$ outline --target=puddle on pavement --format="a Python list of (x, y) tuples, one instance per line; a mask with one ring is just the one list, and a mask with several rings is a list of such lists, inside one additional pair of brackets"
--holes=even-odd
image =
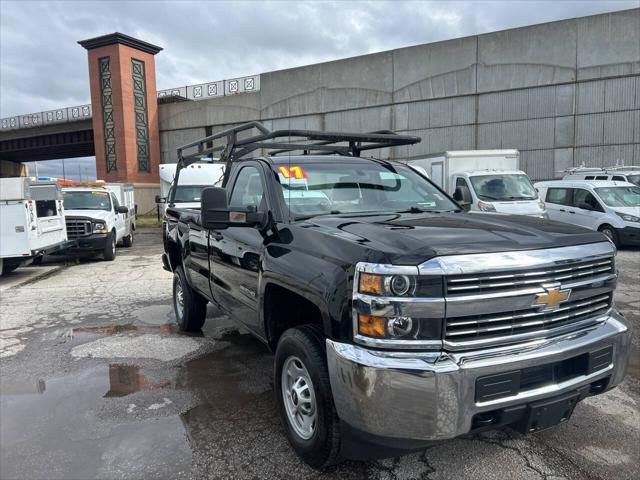
[(189, 336), (202, 336), (202, 333), (198, 332), (191, 333), (181, 332), (177, 324), (173, 323), (167, 323), (159, 325), (136, 324), (130, 323), (128, 324), (121, 324), (100, 326), (84, 327), (78, 327), (70, 329), (65, 336), (73, 343), (84, 343), (104, 335), (114, 335), (128, 333), (151, 333), (174, 334)]
[[(147, 476), (171, 478), (200, 468), (210, 460), (212, 451), (226, 452), (231, 443), (244, 452), (276, 448), (286, 451), (286, 439), (282, 433), (272, 394), (272, 356), (261, 343), (249, 335), (227, 332), (214, 351), (177, 367), (168, 368), (112, 363), (74, 371), (67, 375), (52, 378), (4, 377), (0, 379), (0, 445), (0, 478), (38, 478), (54, 476), (58, 478), (109, 478), (130, 476), (134, 470)], [(99, 335), (137, 331), (128, 326), (114, 326), (113, 329), (82, 327), (78, 334)]]

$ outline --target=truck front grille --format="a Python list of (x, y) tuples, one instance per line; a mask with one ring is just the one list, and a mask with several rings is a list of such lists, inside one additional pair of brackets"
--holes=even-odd
[(460, 342), (508, 336), (533, 332), (544, 332), (572, 324), (576, 324), (591, 319), (595, 319), (600, 315), (606, 313), (611, 306), (611, 292), (565, 303), (555, 310), (546, 312), (540, 311), (538, 307), (523, 310), (471, 316), (447, 318), (445, 332), (445, 340)]
[(66, 225), (67, 233), (67, 237), (70, 239), (76, 238), (84, 236), (91, 234), (92, 228), (90, 220), (83, 220), (67, 217), (65, 221)]
[(540, 286), (543, 284), (559, 282), (564, 284), (603, 276), (614, 273), (614, 265), (613, 258), (606, 258), (593, 261), (574, 263), (564, 266), (558, 266), (547, 269), (485, 274), (463, 275), (457, 275), (449, 276), (446, 280), (446, 291), (448, 296), (457, 295), (470, 295), (503, 292), (520, 288)]

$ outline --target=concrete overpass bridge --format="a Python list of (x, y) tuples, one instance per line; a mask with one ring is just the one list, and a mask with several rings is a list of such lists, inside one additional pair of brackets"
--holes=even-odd
[(534, 179), (555, 178), (565, 168), (576, 165), (605, 166), (618, 162), (640, 164), (640, 8), (448, 40), (252, 76), (156, 91), (154, 59), (160, 48), (118, 33), (80, 42), (88, 51), (91, 105), (0, 119), (0, 159), (19, 161), (95, 154), (99, 179), (133, 182), (151, 191), (158, 187), (157, 164), (175, 161), (176, 147), (245, 121), (260, 120), (270, 128), (297, 128), (362, 131), (387, 129), (422, 136), (422, 144), (378, 153), (385, 158), (413, 158), (448, 149), (518, 148), (522, 152), (523, 168)]

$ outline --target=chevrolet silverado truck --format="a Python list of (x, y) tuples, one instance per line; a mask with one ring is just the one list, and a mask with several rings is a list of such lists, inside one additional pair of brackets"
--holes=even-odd
[(345, 458), (368, 458), (416, 449), (430, 443), (505, 425), (529, 434), (567, 421), (580, 400), (612, 389), (624, 379), (630, 348), (630, 324), (612, 305), (616, 282), (615, 247), (603, 234), (570, 225), (524, 216), (491, 216), (466, 212), (438, 186), (405, 164), (360, 156), (368, 150), (414, 144), (421, 139), (384, 132), (353, 134), (292, 130), (270, 131), (255, 122), (208, 137), (178, 149), (178, 171), (204, 156), (218, 151), (225, 166), (222, 186), (203, 189), (200, 209), (167, 208), (177, 223), (162, 258), (165, 269), (173, 272), (173, 301), (177, 322), (185, 332), (202, 328), (208, 301), (215, 304), (275, 352), (274, 386), (276, 402), (291, 446), (304, 461), (315, 467), (325, 467)]

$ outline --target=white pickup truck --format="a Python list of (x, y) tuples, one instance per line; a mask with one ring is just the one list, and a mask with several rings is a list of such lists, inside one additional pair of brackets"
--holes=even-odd
[(30, 261), (39, 262), (45, 253), (50, 253), (64, 247), (67, 241), (61, 192), (59, 185), (52, 181), (41, 181), (33, 180), (27, 177), (0, 178), (0, 273), (5, 274), (14, 270), (24, 263)]
[(116, 245), (120, 244), (126, 247), (132, 246), (134, 225), (128, 215), (129, 207), (121, 204), (116, 194), (105, 184), (98, 182), (92, 184), (81, 184), (63, 188), (63, 195), (66, 214), (66, 226), (69, 238), (75, 240), (76, 244), (70, 249), (68, 253), (83, 254), (101, 254), (105, 260), (114, 260), (116, 255)]

